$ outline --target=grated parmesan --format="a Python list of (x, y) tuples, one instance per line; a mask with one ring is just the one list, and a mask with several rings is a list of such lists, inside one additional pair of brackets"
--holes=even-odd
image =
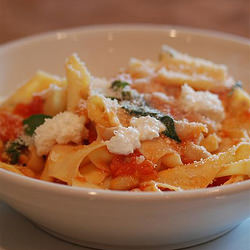
[(143, 163), (145, 161), (145, 157), (142, 155), (138, 156), (136, 158), (136, 163), (139, 164)]
[(181, 96), (180, 97), (180, 101), (185, 111), (189, 111), (196, 112), (209, 118), (215, 121), (220, 122), (224, 119), (225, 115), (224, 110), (222, 103), (216, 94), (212, 94), (211, 92), (207, 91), (196, 91), (188, 85), (186, 84), (182, 86)]

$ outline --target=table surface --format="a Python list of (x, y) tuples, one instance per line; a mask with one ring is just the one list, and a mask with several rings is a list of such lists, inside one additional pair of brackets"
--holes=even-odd
[[(0, 250), (69, 250), (91, 250), (91, 249), (78, 246), (68, 243), (53, 237), (41, 230), (35, 226), (29, 221), (6, 205), (0, 201)], [(230, 232), (219, 238), (213, 241), (194, 247), (188, 248), (188, 250), (250, 250), (250, 240), (249, 236), (250, 228), (250, 218), (239, 226)], [(154, 249), (155, 250), (168, 250), (164, 248)], [(128, 249), (132, 250), (132, 248)]]
[(15, 39), (30, 35), (52, 30), (69, 28), (79, 26), (95, 24), (126, 23), (149, 23), (175, 25), (185, 26), (205, 29), (216, 30), (250, 38), (250, 0), (211, 0), (207, 1), (203, 0), (176, 0), (110, 0), (52, 0), (0, 0), (0, 44)]

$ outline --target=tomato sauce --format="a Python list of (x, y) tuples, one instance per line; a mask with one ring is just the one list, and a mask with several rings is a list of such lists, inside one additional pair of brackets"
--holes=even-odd
[(28, 104), (22, 103), (17, 104), (13, 112), (13, 113), (21, 116), (24, 118), (26, 118), (32, 115), (37, 114), (42, 114), (43, 112), (43, 107), (44, 101), (42, 97), (38, 96), (35, 96), (31, 99), (33, 100), (29, 103)]
[(245, 112), (245, 115), (246, 119), (250, 121), (250, 110), (249, 110)]
[(216, 178), (212, 181), (214, 182), (207, 186), (210, 187), (221, 186), (222, 185), (227, 181), (229, 180), (231, 176), (226, 176), (222, 177)]
[(23, 126), (22, 122), (22, 118), (14, 114), (4, 111), (0, 111), (0, 140), (4, 141), (2, 142), (7, 142), (7, 141), (16, 139), (21, 132), (22, 132)]
[(138, 151), (133, 152), (135, 153), (130, 154), (127, 156), (122, 155), (118, 155), (114, 156), (114, 157), (111, 164), (111, 173), (113, 177), (122, 176), (132, 176), (137, 178), (141, 181), (147, 181), (152, 180), (157, 178), (157, 172), (154, 167), (154, 164), (150, 161), (145, 159), (145, 160), (139, 163), (138, 164), (137, 157), (142, 156), (142, 154)]

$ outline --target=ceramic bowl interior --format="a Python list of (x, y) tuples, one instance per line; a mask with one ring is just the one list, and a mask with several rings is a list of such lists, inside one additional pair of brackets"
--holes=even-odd
[(121, 25), (111, 26), (95, 26), (51, 33), (22, 39), (2, 46), (0, 50), (0, 88), (1, 94), (7, 94), (11, 91), (19, 84), (30, 78), (38, 69), (43, 70), (54, 74), (65, 75), (64, 68), (65, 58), (76, 52), (86, 64), (92, 74), (101, 77), (108, 77), (116, 74), (119, 69), (127, 65), (128, 61), (131, 57), (136, 57), (142, 59), (157, 59), (162, 45), (167, 44), (179, 50), (194, 56), (201, 57), (219, 63), (226, 64), (229, 68), (229, 72), (237, 79), (246, 83), (249, 82), (250, 76), (249, 65), (250, 67), (249, 43), (246, 39), (213, 32), (179, 28), (179, 27), (135, 25), (131, 26)]

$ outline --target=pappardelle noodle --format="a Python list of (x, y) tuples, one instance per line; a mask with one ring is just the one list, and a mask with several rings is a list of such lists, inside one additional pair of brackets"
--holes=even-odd
[(92, 76), (76, 54), (69, 57), (65, 63), (66, 77), (62, 78), (40, 71), (29, 81), (1, 103), (0, 110), (0, 167), (18, 174), (50, 182), (73, 186), (101, 189), (136, 191), (177, 191), (225, 185), (250, 179), (250, 96), (243, 88), (242, 83), (230, 76), (226, 67), (203, 59), (191, 57), (165, 45), (163, 47), (157, 62), (132, 58), (129, 62), (128, 66), (111, 79), (99, 78)]

